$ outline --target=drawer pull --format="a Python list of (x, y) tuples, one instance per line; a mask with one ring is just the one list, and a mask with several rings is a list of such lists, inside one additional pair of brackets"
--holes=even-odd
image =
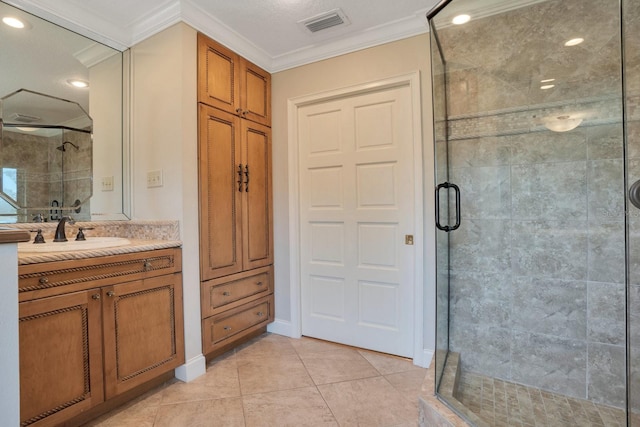
[(42, 277), (39, 279), (39, 283), (45, 285), (43, 284), (47, 284), (49, 281), (47, 277)]
[(257, 316), (259, 317), (263, 317), (264, 315), (265, 314), (261, 311), (259, 312), (257, 312)]
[(149, 270), (153, 267), (152, 266), (151, 262), (147, 261), (145, 261), (143, 265), (143, 266), (145, 270)]
[(231, 295), (230, 292), (226, 291), (224, 291), (223, 294), (223, 296), (229, 296)]
[(108, 291), (107, 294), (107, 296), (112, 297), (116, 294), (115, 293), (114, 291)]
[(231, 331), (232, 328), (229, 326), (225, 326), (222, 328), (226, 331)]
[(100, 298), (100, 294), (94, 294), (90, 297), (95, 300), (99, 300)]
[(263, 284), (263, 282), (261, 281), (259, 281), (255, 284), (258, 286), (262, 286)]

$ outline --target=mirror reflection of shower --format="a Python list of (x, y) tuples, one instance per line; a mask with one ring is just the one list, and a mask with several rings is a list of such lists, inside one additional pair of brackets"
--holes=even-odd
[(61, 159), (61, 175), (63, 178), (61, 182), (62, 206), (64, 206), (65, 192), (65, 178), (64, 180), (65, 172), (65, 156), (64, 154), (67, 150), (66, 145), (70, 145), (72, 147), (77, 151), (79, 150), (79, 146), (69, 141), (65, 141), (60, 145), (55, 148), (62, 152)]
[(65, 141), (64, 143), (57, 147), (56, 148), (56, 149), (61, 151), (64, 152), (66, 151), (65, 145), (69, 144), (77, 150), (79, 149), (78, 145), (74, 144), (73, 143), (69, 141)]

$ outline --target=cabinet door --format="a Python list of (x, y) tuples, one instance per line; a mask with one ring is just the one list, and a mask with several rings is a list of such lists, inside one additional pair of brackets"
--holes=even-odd
[(240, 152), (240, 119), (228, 113), (200, 104), (199, 121), (199, 166), (200, 234), (201, 280), (206, 280), (242, 271), (242, 246), (240, 193), (244, 188), (245, 175)]
[(242, 149), (245, 168), (248, 172), (242, 194), (243, 204), (242, 208), (243, 218), (243, 261), (244, 271), (268, 265), (273, 263), (273, 232), (272, 209), (271, 134), (271, 129), (265, 126), (245, 120), (242, 120)]
[(105, 375), (105, 393), (107, 399), (141, 384), (184, 363), (184, 337), (183, 324), (182, 279), (180, 273), (169, 275), (102, 288), (103, 296), (104, 357)]
[(100, 290), (90, 290), (25, 302), (19, 303), (20, 399), (21, 426), (53, 426), (90, 408), (103, 401), (102, 340)]
[(240, 73), (240, 57), (230, 50), (199, 33), (198, 38), (198, 102), (207, 104), (234, 114), (239, 114), (237, 110), (240, 106), (240, 85), (237, 80)]
[(271, 75), (267, 72), (254, 64), (244, 59), (241, 59), (240, 77), (241, 89), (240, 96), (242, 117), (267, 126), (271, 127)]

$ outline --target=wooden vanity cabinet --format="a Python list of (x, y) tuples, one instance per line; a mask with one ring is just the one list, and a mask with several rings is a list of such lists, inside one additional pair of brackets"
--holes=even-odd
[(101, 403), (104, 397), (102, 361), (102, 338), (100, 289), (93, 289), (19, 303), (20, 378), (20, 404), (21, 426), (53, 426), (73, 417)]
[(267, 126), (271, 126), (271, 77), (269, 73), (227, 48), (204, 35), (199, 32), (198, 37), (198, 102), (209, 105), (241, 117)]
[(203, 331), (203, 352), (210, 358), (228, 349), (264, 329), (274, 319), (273, 278), (273, 247), (271, 131), (271, 76), (267, 72), (200, 33), (198, 37), (199, 167), (199, 204), (202, 323)]
[(170, 371), (184, 363), (184, 343), (181, 262), (180, 248), (70, 261), (61, 261), (19, 266), (19, 281), (21, 422), (22, 426), (57, 426), (81, 414), (109, 404), (110, 400), (130, 391)]

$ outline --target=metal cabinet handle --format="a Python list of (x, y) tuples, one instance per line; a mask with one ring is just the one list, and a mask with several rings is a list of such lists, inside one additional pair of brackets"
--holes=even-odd
[(238, 175), (238, 182), (237, 180), (238, 186), (238, 191), (241, 192), (242, 192), (243, 177), (242, 164), (239, 164), (237, 173)]
[(232, 328), (229, 326), (225, 326), (222, 328), (226, 331), (231, 331)]
[(226, 291), (224, 291), (223, 294), (223, 296), (230, 296), (230, 292)]
[(147, 270), (151, 269), (152, 267), (152, 266), (151, 262), (147, 261), (145, 261), (143, 265), (144, 269)]
[(259, 317), (263, 317), (264, 315), (265, 314), (261, 311), (259, 312), (257, 312), (257, 316)]
[[(452, 183), (446, 182), (440, 184), (436, 187), (435, 196), (435, 205), (436, 227), (441, 230), (447, 232), (453, 231), (459, 228), (461, 220), (460, 205), (460, 190), (458, 186)], [(455, 192), (456, 196), (456, 222), (454, 226), (444, 225), (446, 226), (440, 225), (440, 218), (439, 193), (442, 188), (448, 189), (453, 188)]]
[(115, 296), (115, 292), (113, 291), (108, 291), (107, 294), (107, 296), (111, 297)]
[(100, 294), (94, 294), (90, 297), (95, 300), (100, 300), (101, 296), (100, 298)]
[(249, 169), (248, 165), (245, 165), (245, 174), (246, 178), (245, 185), (245, 192), (248, 192), (249, 190)]
[(42, 277), (39, 279), (39, 283), (45, 285), (43, 284), (48, 284), (49, 281), (47, 277)]
[(263, 282), (261, 281), (259, 281), (255, 284), (258, 286), (262, 286), (263, 284)]
[(243, 111), (242, 108), (238, 108), (235, 110), (238, 115), (238, 116), (242, 116), (243, 115)]

